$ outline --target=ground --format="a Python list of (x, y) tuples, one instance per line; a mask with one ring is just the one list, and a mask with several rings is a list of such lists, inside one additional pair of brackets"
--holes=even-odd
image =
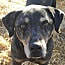
[[(26, 1), (24, 0), (0, 0), (0, 65), (11, 65), (11, 60), (12, 62), (11, 55), (11, 39), (9, 38), (7, 30), (5, 29), (4, 25), (3, 25), (1, 20), (3, 16), (4, 16), (8, 13), (14, 10), (19, 10), (23, 9), (23, 8), (25, 5)], [(48, 65), (65, 65), (65, 28), (64, 28), (60, 31), (63, 32), (59, 34), (59, 33), (54, 32), (54, 34), (53, 39), (55, 43), (54, 42), (54, 47), (52, 56)], [(57, 0), (57, 8), (58, 8), (64, 11), (65, 13), (65, 0)], [(27, 62), (23, 64), (27, 65), (31, 65), (34, 63)]]

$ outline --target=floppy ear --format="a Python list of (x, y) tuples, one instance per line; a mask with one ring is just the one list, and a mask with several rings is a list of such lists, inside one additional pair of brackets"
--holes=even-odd
[(8, 31), (9, 33), (10, 38), (14, 33), (15, 22), (17, 17), (22, 11), (14, 11), (12, 12), (11, 12), (4, 17), (2, 19), (4, 25)]
[(61, 11), (61, 10), (54, 8), (51, 7), (51, 8), (46, 9), (46, 10), (50, 16), (53, 20), (53, 22), (56, 32), (60, 33), (59, 32), (59, 29), (60, 25), (62, 22), (64, 15), (65, 15), (64, 12)]
[(55, 9), (54, 18), (54, 23), (55, 29), (58, 33), (59, 31), (60, 24), (62, 23), (62, 22), (64, 15), (64, 13), (60, 10)]

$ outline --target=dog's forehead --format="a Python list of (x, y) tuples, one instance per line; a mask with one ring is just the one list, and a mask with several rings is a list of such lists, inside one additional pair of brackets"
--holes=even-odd
[(44, 10), (41, 6), (41, 8), (35, 7), (28, 6), (30, 7), (26, 7), (23, 11), (24, 16), (23, 14), (24, 19), (23, 17), (24, 20), (25, 18), (25, 22), (32, 21), (30, 20), (35, 21), (40, 21), (41, 22), (45, 20), (46, 19), (48, 18), (46, 18), (47, 12), (45, 10), (45, 8)]
[[(32, 18), (35, 20), (37, 19), (38, 21), (42, 22), (46, 20), (48, 20), (49, 23), (51, 19), (49, 19), (50, 17), (48, 15), (48, 11), (47, 13), (46, 9), (51, 10), (49, 9), (53, 9), (53, 8), (45, 6), (37, 5), (30, 5), (26, 7), (25, 8), (23, 11), (24, 15), (23, 15), (26, 22), (28, 22), (31, 17)], [(29, 17), (30, 17), (30, 18), (29, 18)]]
[(47, 15), (45, 11), (43, 10), (37, 10), (33, 8), (31, 10), (24, 12), (23, 18), (26, 23), (30, 21), (31, 22), (41, 22), (47, 19), (46, 16)]
[[(20, 25), (18, 24), (26, 22), (24, 23), (34, 22), (38, 22), (36, 23), (40, 22), (39, 23), (44, 21), (47, 20), (48, 22), (49, 23), (51, 19), (49, 19), (46, 9), (46, 8), (50, 9), (48, 7), (39, 5), (28, 5), (30, 6), (26, 6), (23, 10), (23, 11), (18, 17), (16, 21), (18, 21), (16, 24)], [(23, 14), (22, 15), (22, 13), (23, 13)]]

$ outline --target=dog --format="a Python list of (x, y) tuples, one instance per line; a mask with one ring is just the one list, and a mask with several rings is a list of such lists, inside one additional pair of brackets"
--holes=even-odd
[(47, 6), (51, 6), (56, 8), (56, 0), (27, 0), (26, 5), (27, 6), (32, 4), (39, 5)]
[(51, 57), (54, 45), (53, 44), (53, 40), (52, 38), (54, 29), (57, 33), (59, 33), (59, 29), (60, 25), (62, 22), (64, 16), (64, 12), (63, 12), (60, 10), (49, 6), (35, 5), (30, 5), (26, 7), (21, 11), (14, 11), (9, 13), (4, 17), (2, 19), (4, 25), (8, 31), (9, 32), (9, 36), (12, 37), (12, 42), (11, 46), (12, 58), (13, 60), (12, 61), (13, 65), (21, 65), (21, 63), (23, 63), (25, 61), (30, 61), (34, 63), (37, 63), (41, 65), (47, 65)]

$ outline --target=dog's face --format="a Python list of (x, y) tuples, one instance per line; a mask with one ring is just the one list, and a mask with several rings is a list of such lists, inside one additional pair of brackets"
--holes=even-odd
[(22, 14), (21, 12), (17, 19), (15, 25), (16, 34), (20, 41), (23, 43), (25, 52), (27, 57), (30, 58), (42, 58), (43, 57), (44, 58), (45, 57), (47, 52), (46, 53), (47, 49), (47, 43), (51, 36), (53, 29), (53, 20), (49, 17), (47, 13), (44, 9), (40, 9), (38, 10), (35, 8), (31, 8), (31, 9), (27, 11), (27, 10), (22, 12)]
[[(18, 15), (19, 16), (14, 16), (15, 20), (11, 22), (14, 22), (15, 21), (14, 25), (13, 26), (15, 29), (11, 31), (14, 31), (19, 40), (23, 43), (24, 47), (25, 55), (26, 53), (27, 58), (37, 59), (41, 58), (45, 58), (47, 54), (47, 48), (48, 50), (47, 46), (48, 47), (47, 45), (49, 45), (48, 42), (51, 37), (52, 37), (52, 33), (54, 29), (57, 31), (58, 31), (60, 24), (62, 21), (63, 17), (63, 13), (60, 13), (60, 11), (55, 9), (55, 10), (52, 8), (46, 7), (39, 5), (29, 5), (31, 6), (27, 6), (21, 13), (21, 10), (18, 14)], [(7, 16), (4, 18), (3, 19), (4, 24), (8, 27), (5, 27), (8, 29), (9, 28), (6, 23), (8, 21), (5, 21), (5, 20)], [(17, 14), (15, 11), (15, 15)], [(52, 11), (53, 12), (50, 11), (51, 9)], [(11, 18), (11, 16), (8, 17)]]

